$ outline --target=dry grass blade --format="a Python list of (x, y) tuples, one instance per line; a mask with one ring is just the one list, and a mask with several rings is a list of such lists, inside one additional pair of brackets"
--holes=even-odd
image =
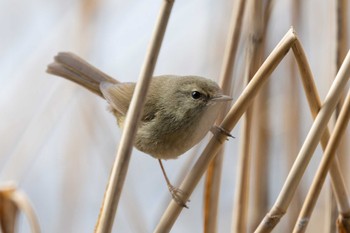
[[(346, 84), (349, 78), (350, 70), (350, 54), (349, 52), (333, 83), (329, 91), (322, 107), (316, 117), (314, 122), (300, 151), (295, 162), (279, 195), (273, 207), (260, 224), (255, 232), (269, 232), (274, 228), (286, 211), (290, 203), (296, 189), (316, 147), (327, 126), (327, 124), (331, 116), (340, 97), (340, 95)], [(293, 47), (294, 52), (298, 47)], [(294, 45), (298, 46), (298, 40)], [(301, 44), (299, 49), (302, 49)]]
[(17, 218), (19, 211), (23, 211), (27, 218), (31, 228), (31, 232), (36, 233), (40, 233), (40, 229), (38, 221), (34, 211), (28, 199), (25, 194), (18, 190), (16, 188), (14, 185), (7, 185), (0, 188), (0, 228), (2, 233), (14, 233), (17, 221)]
[(17, 207), (9, 197), (9, 192), (13, 191), (10, 189), (0, 190), (0, 222), (1, 232), (6, 233), (13, 233), (15, 230), (16, 220), (18, 212), (18, 208)]
[[(350, 90), (343, 106), (333, 132), (331, 136), (325, 151), (311, 187), (304, 204), (302, 209), (297, 223), (295, 227), (293, 232), (305, 232), (306, 228), (315, 205), (326, 177), (328, 170), (330, 167), (334, 157), (337, 149), (340, 143), (340, 140), (345, 131), (346, 130), (350, 115)], [(344, 212), (339, 213), (343, 216), (349, 217), (350, 213), (350, 208)], [(342, 198), (336, 196), (337, 200), (338, 199)], [(345, 197), (347, 196), (345, 192)], [(343, 207), (339, 207), (340, 209)]]
[[(252, 102), (258, 91), (288, 51), (296, 39), (293, 29), (290, 29), (273, 51), (271, 53), (259, 69), (238, 99), (231, 108), (229, 112), (224, 119), (220, 127), (228, 131), (231, 131), (237, 123), (240, 118)], [(221, 134), (212, 138), (190, 172), (182, 183), (180, 189), (184, 191), (185, 194), (183, 198), (187, 200), (193, 191), (209, 165), (209, 164), (221, 147), (226, 138), (227, 137)], [(172, 200), (162, 217), (154, 232), (162, 233), (169, 232), (183, 208), (176, 203), (176, 202)]]
[[(232, 82), (232, 71), (233, 71), (238, 44), (241, 32), (241, 27), (246, 4), (244, 0), (237, 1), (237, 5), (234, 4), (229, 35), (225, 51), (223, 63), (221, 70), (219, 81), (221, 87), (222, 87), (225, 94), (229, 94), (231, 90)], [(222, 163), (224, 150), (223, 149), (218, 152), (218, 154), (209, 166), (208, 171), (206, 178), (205, 190), (204, 207), (204, 232), (215, 232), (217, 223), (218, 202), (219, 196)], [(221, 122), (228, 110), (226, 107), (220, 114), (216, 122)]]
[(170, 15), (174, 0), (163, 0), (156, 26), (145, 61), (140, 74), (139, 80), (136, 85), (133, 97), (131, 101), (127, 116), (125, 122), (125, 128), (122, 135), (114, 164), (111, 173), (100, 212), (96, 227), (95, 232), (102, 233), (111, 232), (119, 200), (125, 179), (127, 171), (137, 127), (137, 123), (140, 119), (145, 99), (154, 69)]

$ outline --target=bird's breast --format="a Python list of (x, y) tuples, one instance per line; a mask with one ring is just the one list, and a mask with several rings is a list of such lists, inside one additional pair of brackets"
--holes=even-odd
[(140, 126), (137, 133), (135, 143), (135, 147), (140, 150), (156, 158), (163, 159), (174, 159), (187, 151), (200, 142), (205, 136), (213, 125), (219, 111), (219, 105), (214, 105), (208, 107), (197, 116), (187, 117), (184, 119), (174, 119), (172, 120), (156, 119)]

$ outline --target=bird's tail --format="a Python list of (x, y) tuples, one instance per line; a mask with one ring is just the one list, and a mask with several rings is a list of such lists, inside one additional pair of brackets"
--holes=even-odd
[(60, 52), (54, 58), (54, 62), (48, 65), (47, 71), (48, 73), (62, 77), (74, 82), (86, 88), (96, 94), (104, 98), (100, 89), (100, 82), (107, 82), (115, 84), (119, 83), (119, 82), (96, 68), (76, 55), (72, 53), (68, 52)]

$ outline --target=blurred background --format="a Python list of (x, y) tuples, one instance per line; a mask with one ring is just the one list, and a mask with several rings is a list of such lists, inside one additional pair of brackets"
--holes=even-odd
[[(3, 184), (12, 180), (27, 194), (35, 209), (43, 232), (93, 232), (121, 133), (113, 117), (107, 110), (105, 101), (73, 83), (46, 73), (46, 68), (60, 50), (74, 52), (110, 75), (121, 81), (136, 81), (140, 71), (161, 4), (161, 0), (154, 1), (88, 0), (83, 1), (53, 0), (0, 0), (0, 180)], [(201, 0), (183, 1), (179, 0), (175, 2), (154, 74), (198, 75), (218, 80), (230, 24), (231, 16), (235, 1), (229, 0)], [(267, 108), (258, 113), (268, 116), (267, 132), (269, 144), (266, 177), (268, 181), (266, 188), (269, 194), (264, 204), (268, 210), (274, 202), (283, 184), (293, 161), (312, 124), (311, 116), (298, 73), (290, 71), (291, 56), (287, 55), (268, 82), (269, 93), (265, 101)], [(336, 1), (303, 0), (297, 13), (293, 12), (293, 0), (273, 1), (265, 41), (264, 60), (289, 29), (293, 25), (307, 55), (321, 99), (325, 97), (337, 70), (336, 58), (337, 12)], [(171, 198), (157, 161), (151, 157), (134, 149), (114, 226), (113, 232), (152, 232)], [(222, 173), (217, 232), (230, 232), (232, 218), (238, 156), (240, 148), (241, 120), (232, 133), (237, 138), (227, 141)], [(189, 209), (183, 210), (171, 232), (203, 232), (203, 179), (190, 198)], [(295, 220), (294, 212), (298, 213), (323, 152), (319, 146), (316, 151), (299, 188), (293, 208), (282, 220), (274, 232), (285, 232)], [(164, 165), (171, 181), (177, 186), (204, 147), (207, 137), (203, 143), (176, 160), (165, 161)], [(245, 17), (233, 73), (233, 99), (237, 99), (244, 87), (243, 74), (249, 27)], [(327, 208), (329, 201), (329, 185), (327, 181), (312, 218), (308, 232), (326, 232)], [(21, 216), (17, 232), (30, 232), (27, 221)], [(298, 102), (294, 109), (290, 104), (291, 98)], [(350, 179), (344, 168), (347, 184)], [(254, 204), (249, 210), (254, 213)], [(249, 220), (251, 230), (253, 223)]]

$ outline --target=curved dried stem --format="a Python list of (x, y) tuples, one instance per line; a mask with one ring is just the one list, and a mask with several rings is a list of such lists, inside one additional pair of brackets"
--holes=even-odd
[(17, 189), (16, 186), (11, 184), (12, 185), (6, 185), (0, 188), (0, 226), (1, 232), (6, 233), (10, 233), (15, 232), (15, 226), (18, 219), (17, 219), (19, 211), (23, 212), (27, 218), (30, 225), (31, 233), (41, 233), (39, 222), (32, 206), (26, 195)]

